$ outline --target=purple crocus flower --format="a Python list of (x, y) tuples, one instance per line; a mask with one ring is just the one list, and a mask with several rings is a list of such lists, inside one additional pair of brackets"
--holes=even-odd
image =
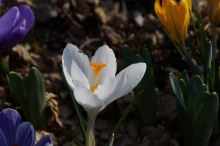
[(21, 5), (23, 6), (13, 7), (6, 13), (0, 18), (0, 52), (1, 54), (5, 54), (8, 52), (23, 39), (32, 26), (34, 22), (34, 16), (33, 12), (30, 8), (30, 7), (26, 5)]
[[(34, 141), (35, 143), (36, 136), (34, 128), (31, 123), (27, 122), (22, 122), (21, 118), (19, 114), (16, 110), (10, 109), (5, 109), (1, 112), (0, 113), (0, 146), (34, 146)], [(48, 135), (44, 135), (39, 141), (36, 145), (37, 146), (52, 146), (52, 140), (50, 136)]]

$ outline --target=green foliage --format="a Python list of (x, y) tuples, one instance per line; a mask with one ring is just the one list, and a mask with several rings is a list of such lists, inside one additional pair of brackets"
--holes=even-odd
[(137, 102), (143, 120), (145, 125), (156, 125), (157, 121), (156, 112), (156, 107), (158, 98), (155, 91), (154, 87), (153, 74), (153, 70), (152, 61), (150, 53), (148, 49), (144, 48), (140, 56), (139, 54), (135, 55), (135, 54), (129, 47), (125, 45), (123, 48), (123, 57), (125, 65), (128, 66), (134, 63), (143, 62), (145, 62), (147, 66), (147, 68), (145, 74), (140, 83), (136, 87), (134, 90), (135, 95), (136, 95), (141, 91), (143, 90), (143, 93)]
[(130, 111), (134, 105), (138, 100), (140, 98), (143, 91), (140, 91), (135, 98), (129, 105), (122, 116), (121, 117), (115, 127), (112, 133), (110, 139), (109, 137), (108, 146), (112, 146), (114, 141), (114, 137), (120, 126), (123, 122)]
[(27, 75), (23, 78), (18, 74), (15, 72), (11, 72), (8, 76), (9, 82), (12, 89), (14, 95), (16, 99), (20, 105), (25, 116), (28, 121), (31, 122), (34, 127), (41, 130), (46, 128), (47, 127), (46, 123), (46, 102), (45, 91), (44, 82), (42, 77), (40, 73), (37, 69), (33, 67), (30, 71), (28, 75)]
[(4, 58), (1, 54), (0, 56), (0, 65), (1, 71), (5, 74), (3, 75), (8, 75), (9, 73), (9, 69), (6, 62), (7, 58), (7, 56), (5, 57)]
[(78, 140), (65, 130), (66, 129), (60, 128), (60, 130), (61, 132), (72, 140), (76, 146), (83, 146)]
[(172, 73), (170, 75), (170, 79), (173, 90), (177, 97), (177, 105), (179, 118), (184, 137), (184, 138), (186, 145), (191, 146), (208, 146), (209, 141), (215, 121), (216, 121), (217, 113), (218, 113), (219, 101), (217, 93), (214, 92), (212, 93), (209, 92), (207, 85), (204, 84), (203, 81), (200, 76), (196, 75), (189, 84), (188, 77), (186, 71), (184, 71), (181, 76), (179, 82), (177, 81)]

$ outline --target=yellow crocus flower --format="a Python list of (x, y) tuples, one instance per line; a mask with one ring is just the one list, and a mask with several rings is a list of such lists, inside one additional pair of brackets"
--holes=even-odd
[(192, 8), (192, 1), (190, 0), (186, 0), (188, 4), (188, 6), (191, 12)]
[(212, 24), (216, 25), (219, 21), (220, 23), (220, 0), (207, 0), (207, 4), (209, 9), (208, 11), (209, 15), (209, 18)]
[(190, 15), (191, 7), (192, 7), (191, 0), (181, 0), (179, 4), (178, 3), (176, 0), (162, 0), (162, 5), (161, 7), (160, 0), (156, 0), (154, 5), (155, 11), (159, 19), (164, 26), (167, 30), (174, 41), (176, 41), (179, 45), (184, 46), (185, 42), (185, 38), (187, 31), (188, 24), (190, 19)]

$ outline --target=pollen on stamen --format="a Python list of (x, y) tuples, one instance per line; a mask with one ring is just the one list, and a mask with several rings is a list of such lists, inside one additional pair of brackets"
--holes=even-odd
[(106, 64), (101, 62), (98, 66), (98, 63), (96, 62), (92, 62), (90, 65), (93, 69), (95, 73), (96, 73), (100, 72), (103, 68), (107, 66)]
[(92, 68), (94, 72), (94, 87), (93, 85), (90, 89), (93, 93), (98, 86), (98, 77), (101, 70), (105, 67), (107, 67), (107, 65), (106, 64), (101, 62), (98, 66), (98, 63), (96, 62), (92, 62), (90, 65)]

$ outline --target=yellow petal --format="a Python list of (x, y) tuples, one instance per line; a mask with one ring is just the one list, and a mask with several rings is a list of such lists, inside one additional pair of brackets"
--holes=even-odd
[(185, 41), (185, 37), (187, 33), (187, 30), (190, 19), (190, 12), (188, 10), (190, 9), (187, 1), (185, 0), (181, 0), (179, 8), (180, 18), (181, 18), (182, 30), (183, 30), (182, 35), (182, 41)]
[[(154, 5), (155, 11), (157, 15), (158, 18), (165, 27), (166, 29), (167, 25), (167, 21), (165, 17), (164, 7), (163, 9), (161, 5), (160, 6), (160, 1), (158, 0), (156, 0)], [(166, 0), (163, 0), (164, 3)]]
[(163, 7), (167, 4), (169, 4), (170, 0), (162, 0), (162, 7)]
[(174, 0), (170, 0), (169, 5), (167, 5), (165, 6), (166, 12), (166, 17), (169, 24), (168, 28), (167, 29), (169, 33), (174, 40), (175, 41), (180, 44), (182, 44), (182, 42), (180, 38), (180, 35), (178, 30), (181, 29), (180, 18), (178, 8), (179, 7), (177, 2)]
[(161, 22), (167, 30), (174, 41), (176, 41), (178, 44), (183, 45), (185, 42), (185, 38), (187, 31), (188, 24), (190, 19), (190, 15), (189, 13), (191, 9), (192, 3), (191, 5), (191, 0), (181, 0), (179, 5), (176, 0), (162, 0), (162, 5), (161, 7), (160, 2), (161, 1), (157, 0), (155, 2), (155, 11), (157, 15)]
[(208, 10), (209, 16), (209, 18), (212, 24), (216, 25), (220, 20), (219, 15), (220, 17), (220, 1), (218, 0), (207, 0), (207, 3), (209, 7), (209, 12)]
[[(186, 0), (188, 5), (189, 10), (191, 11), (192, 9), (192, 0)], [(184, 0), (181, 0), (180, 3), (183, 1)]]

